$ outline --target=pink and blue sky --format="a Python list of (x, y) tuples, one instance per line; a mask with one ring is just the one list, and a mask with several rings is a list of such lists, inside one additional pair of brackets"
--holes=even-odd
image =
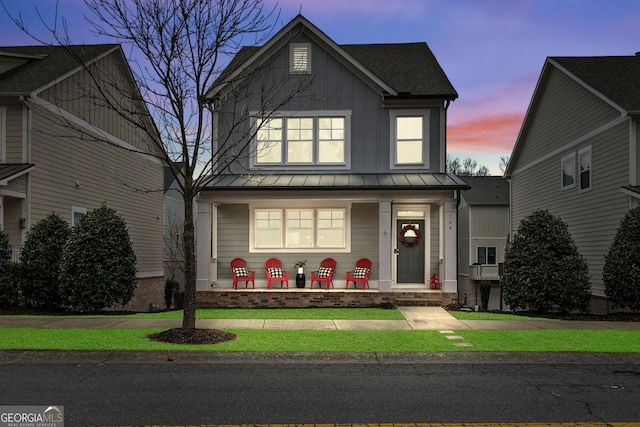
[[(450, 106), (448, 120), (448, 153), (461, 158), (470, 157), (489, 168), (492, 174), (500, 174), (498, 166), (500, 157), (510, 155), (546, 56), (582, 56), (631, 55), (640, 50), (640, 1), (636, 0), (279, 0), (277, 5), (280, 10), (281, 27), (300, 12), (339, 44), (417, 42), (427, 42), (459, 94), (459, 98)], [(83, 19), (84, 7), (81, 0), (58, 0), (58, 15), (65, 15), (73, 40), (79, 43), (96, 43), (105, 42), (94, 37)], [(55, 10), (56, 0), (2, 0), (11, 13), (21, 12), (34, 31), (40, 27), (35, 6), (50, 23)], [(34, 44), (33, 40), (16, 29), (0, 8), (0, 45)], [(277, 4), (275, 0), (264, 0), (268, 7)]]

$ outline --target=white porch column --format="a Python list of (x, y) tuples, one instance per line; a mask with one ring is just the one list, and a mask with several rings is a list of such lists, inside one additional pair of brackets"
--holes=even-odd
[(448, 292), (457, 292), (457, 209), (455, 201), (446, 201), (444, 205), (443, 228), (443, 251), (442, 256), (443, 260), (443, 264), (441, 272), (442, 277), (440, 278), (443, 285), (443, 291)]
[(213, 237), (211, 227), (211, 205), (208, 201), (204, 201), (197, 204), (196, 239), (197, 266), (196, 285), (196, 291), (205, 291), (210, 290), (211, 286), (210, 267), (212, 259), (212, 253)]
[(392, 242), (391, 238), (392, 230), (392, 218), (391, 199), (381, 199), (379, 202), (379, 277), (378, 286), (380, 292), (390, 292), (392, 283), (391, 276)]

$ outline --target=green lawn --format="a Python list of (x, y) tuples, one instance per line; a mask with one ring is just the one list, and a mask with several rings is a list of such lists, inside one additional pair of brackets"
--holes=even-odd
[[(61, 329), (0, 327), (0, 350), (60, 350), (135, 351), (219, 351), (294, 352), (482, 352), (502, 351), (507, 352), (534, 352), (551, 351), (580, 352), (621, 352), (640, 353), (640, 331), (612, 330), (470, 330), (454, 331), (464, 340), (449, 340), (440, 331), (418, 330), (372, 330), (368, 331), (320, 330), (224, 329), (237, 335), (237, 340), (213, 345), (180, 345), (157, 342), (146, 337), (150, 334), (161, 332), (158, 328)], [(197, 319), (330, 319), (399, 320), (405, 319), (398, 310), (387, 310), (376, 308), (324, 309), (201, 309), (197, 311)], [(162, 319), (182, 319), (182, 310), (156, 313), (142, 313), (130, 315), (92, 315), (72, 317), (112, 317)], [(450, 312), (456, 317), (463, 319), (489, 320), (512, 319), (524, 320), (524, 317), (505, 314), (466, 312)], [(472, 347), (456, 347), (459, 342), (472, 344)]]
[(481, 312), (455, 311), (449, 311), (449, 314), (460, 320), (547, 320), (551, 321), (555, 319), (536, 317), (532, 317), (503, 313)]

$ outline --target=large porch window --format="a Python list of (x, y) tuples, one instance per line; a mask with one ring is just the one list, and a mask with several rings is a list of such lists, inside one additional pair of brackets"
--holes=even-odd
[(330, 249), (345, 250), (348, 245), (347, 239), (348, 209), (340, 207), (335, 208), (251, 208), (252, 224), (252, 233), (251, 250), (285, 250), (290, 249), (298, 251), (303, 250), (323, 250)]

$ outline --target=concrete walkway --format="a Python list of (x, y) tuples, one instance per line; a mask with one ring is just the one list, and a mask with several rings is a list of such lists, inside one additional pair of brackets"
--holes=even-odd
[[(459, 330), (476, 329), (492, 330), (505, 329), (597, 329), (640, 330), (640, 322), (572, 321), (548, 320), (458, 320), (441, 307), (398, 307), (406, 320), (325, 320), (303, 319), (201, 319), (196, 321), (196, 328), (226, 329), (235, 328), (266, 329), (304, 329), (327, 330)], [(35, 318), (12, 316), (0, 316), (0, 327), (68, 328), (176, 328), (181, 326), (182, 319), (132, 319), (111, 317), (91, 318), (41, 317)]]

